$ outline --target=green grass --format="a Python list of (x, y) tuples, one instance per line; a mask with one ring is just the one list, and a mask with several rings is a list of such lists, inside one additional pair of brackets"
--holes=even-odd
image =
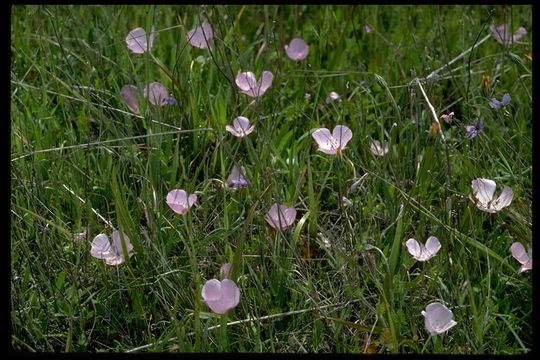
[[(532, 60), (532, 6), (12, 6), (11, 11), (11, 346), (19, 351), (146, 351), (521, 354), (533, 349), (531, 272), (520, 274), (509, 249), (512, 242), (532, 243)], [(225, 316), (212, 314), (199, 295), (205, 281), (218, 276), (224, 262), (234, 263), (233, 276), (241, 291), (240, 304)], [(179, 102), (174, 106), (142, 106), (142, 116), (132, 116), (118, 94), (123, 84), (162, 82)], [(137, 254), (120, 266), (109, 266), (90, 255), (90, 243), (99, 232), (112, 233), (111, 226), (127, 233)], [(479, 177), (490, 178), (514, 190), (512, 205), (495, 214), (482, 213), (471, 200), (471, 181)], [(320, 153), (310, 134), (316, 127), (332, 128), (339, 123), (350, 127), (354, 136), (341, 157)], [(442, 336), (429, 337), (421, 311), (432, 301), (445, 302), (458, 324)], [(237, 91), (234, 79), (239, 70), (274, 73), (273, 86), (256, 102)], [(154, 25), (158, 32), (151, 55), (131, 55), (124, 40), (130, 29)], [(290, 229), (276, 232), (267, 226), (264, 216), (275, 201), (296, 207), (299, 216)], [(411, 237), (423, 242), (432, 234), (443, 244), (439, 254), (425, 263), (415, 262), (403, 243)], [(523, 42), (506, 48), (489, 37), (489, 24), (505, 22), (529, 31)], [(167, 193), (177, 187), (198, 195), (200, 203), (184, 216), (174, 214), (164, 201)], [(186, 32), (207, 17), (217, 36), (210, 50), (196, 49), (186, 43)], [(298, 35), (310, 45), (309, 58), (297, 64), (286, 57), (283, 46)], [(244, 165), (251, 185), (234, 193), (223, 187), (234, 163)], [(239, 114), (248, 117), (257, 128), (245, 139), (234, 138), (224, 128)], [(433, 120), (427, 98), (439, 116), (453, 110), (456, 116), (450, 125), (441, 121), (442, 134), (429, 135)], [(370, 139), (390, 141), (389, 154), (375, 158), (369, 150)], [(486, 129), (474, 140), (467, 140), (464, 125), (474, 124), (481, 115)], [(366, 175), (347, 207), (338, 202), (353, 180)], [(501, 98), (506, 91), (513, 97), (508, 107), (497, 111), (488, 106), (489, 98)], [(328, 104), (324, 101), (331, 90), (339, 93), (343, 101)], [(489, 88), (481, 89), (482, 75), (490, 76)], [(375, 30), (371, 34), (361, 31), (366, 22)], [(438, 69), (437, 76), (425, 78)]]

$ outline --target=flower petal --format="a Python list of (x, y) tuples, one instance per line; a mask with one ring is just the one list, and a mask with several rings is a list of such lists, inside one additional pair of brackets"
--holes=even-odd
[(483, 178), (480, 178), (472, 180), (472, 184), (473, 194), (481, 205), (488, 208), (488, 204), (493, 200), (494, 193), (496, 188), (496, 183), (492, 180)]
[(124, 257), (122, 243), (122, 237), (125, 244), (128, 255), (130, 257), (134, 255), (134, 250), (133, 246), (130, 241), (130, 240), (126, 234), (122, 234), (122, 236), (120, 236), (120, 232), (116, 230), (111, 235), (116, 252), (118, 255)]
[(510, 95), (507, 93), (505, 93), (502, 98), (501, 102), (502, 106), (504, 106), (508, 105), (511, 99)]
[(120, 95), (123, 100), (131, 112), (132, 112), (138, 115), (140, 112), (138, 98), (137, 88), (133, 85), (124, 85), (120, 91)]
[(434, 236), (430, 236), (427, 240), (425, 245), (426, 251), (430, 254), (430, 258), (436, 255), (440, 249), (441, 245), (438, 239)]
[(91, 244), (91, 248), (90, 252), (93, 257), (100, 259), (104, 259), (116, 256), (116, 254), (109, 241), (107, 235), (100, 233), (93, 240)]
[[(139, 54), (143, 53), (151, 48), (151, 43), (149, 47), (147, 42), (148, 42), (145, 30), (143, 28), (139, 27), (130, 31), (126, 37), (125, 40), (129, 49), (134, 53)], [(152, 42), (153, 44), (153, 37)]]
[(506, 186), (505, 186), (502, 191), (500, 196), (492, 203), (492, 207), (496, 210), (499, 211), (503, 208), (509, 206), (512, 201), (513, 197), (513, 193), (512, 189)]
[(433, 335), (440, 334), (448, 330), (457, 324), (453, 319), (453, 315), (451, 311), (447, 307), (440, 303), (435, 302), (428, 305), (425, 311), (422, 311), (422, 313), (425, 317), (425, 322), (427, 330)]
[(221, 290), (222, 298), (224, 301), (224, 305), (227, 311), (237, 306), (239, 302), (240, 298), (240, 292), (238, 287), (235, 282), (227, 278), (221, 282)]
[(257, 83), (254, 72), (242, 72), (237, 75), (235, 81), (237, 85), (241, 90), (245, 92), (251, 90), (251, 89), (256, 87)]
[(167, 89), (161, 84), (157, 82), (154, 82), (144, 87), (144, 95), (148, 100), (151, 104), (161, 106), (165, 105), (166, 101), (169, 97)]
[(221, 284), (219, 280), (215, 279), (212, 279), (207, 281), (204, 285), (202, 289), (202, 297), (203, 299), (206, 303), (216, 301), (220, 299), (221, 297)]
[(423, 247), (419, 242), (412, 238), (407, 240), (405, 244), (407, 247), (409, 253), (416, 259), (420, 258), (422, 255), (422, 247)]
[(312, 134), (313, 139), (315, 140), (319, 147), (320, 151), (329, 150), (334, 152), (331, 152), (335, 155), (337, 147), (336, 141), (327, 128), (320, 128), (315, 130)]
[(285, 50), (288, 57), (294, 61), (298, 61), (302, 60), (308, 56), (309, 52), (309, 47), (302, 38), (293, 38), (289, 44), (285, 46)]
[(269, 71), (263, 71), (260, 84), (259, 92), (258, 96), (262, 96), (267, 90), (267, 89), (271, 87), (273, 80), (273, 74)]
[(353, 135), (351, 130), (346, 126), (342, 125), (338, 125), (334, 127), (332, 134), (336, 141), (340, 149), (345, 149), (347, 144), (352, 138)]
[(191, 30), (187, 34), (187, 38), (190, 44), (195, 47), (203, 49), (208, 48), (211, 40), (213, 37), (213, 31), (211, 26), (208, 22), (204, 22), (202, 26), (198, 26)]
[(189, 208), (188, 199), (188, 195), (184, 190), (180, 189), (174, 189), (168, 193), (166, 198), (166, 202), (173, 211), (177, 213), (182, 215), (186, 214)]
[(514, 242), (511, 246), (510, 250), (511, 250), (512, 255), (516, 260), (522, 264), (525, 264), (528, 260), (529, 262), (529, 256), (524, 247), (521, 243), (517, 242)]

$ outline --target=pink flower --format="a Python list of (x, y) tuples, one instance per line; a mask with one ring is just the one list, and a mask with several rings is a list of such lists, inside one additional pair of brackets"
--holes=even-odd
[(308, 56), (309, 52), (309, 47), (302, 38), (293, 38), (289, 44), (284, 46), (287, 56), (292, 60), (296, 61), (300, 61), (304, 59)]
[(211, 279), (205, 283), (202, 289), (202, 297), (207, 306), (214, 312), (218, 314), (224, 314), (238, 305), (240, 298), (240, 294), (239, 289), (235, 282), (229, 279), (225, 279), (221, 282), (216, 279)]
[(254, 126), (250, 126), (250, 122), (248, 118), (241, 116), (237, 117), (233, 120), (233, 126), (231, 127), (230, 125), (226, 125), (226, 130), (229, 132), (233, 135), (240, 138), (244, 137), (248, 135), (254, 130)]
[(272, 228), (277, 229), (285, 229), (294, 223), (297, 213), (294, 207), (289, 208), (282, 204), (273, 204), (270, 209), (265, 218), (268, 223)]
[(198, 26), (191, 30), (187, 34), (187, 39), (192, 46), (203, 49), (208, 48), (213, 37), (213, 31), (211, 25), (207, 22), (203, 22), (202, 26)]
[(320, 128), (315, 130), (312, 134), (312, 136), (319, 146), (319, 150), (327, 154), (339, 154), (346, 148), (346, 144), (352, 139), (352, 131), (346, 126), (342, 125), (338, 125), (334, 127), (332, 134), (330, 132), (327, 128)]
[(457, 324), (457, 322), (453, 320), (453, 315), (452, 311), (442, 304), (438, 302), (435, 302), (428, 305), (425, 310), (420, 313), (425, 317), (425, 324), (426, 328), (431, 335), (436, 335), (444, 333)]
[(119, 231), (115, 230), (112, 234), (113, 243), (111, 244), (107, 235), (100, 233), (92, 240), (90, 253), (93, 257), (104, 260), (107, 265), (119, 265), (125, 262), (124, 251), (123, 253), (122, 242), (124, 243), (129, 258), (135, 254), (133, 247), (128, 237), (124, 233), (121, 237)]
[(408, 251), (415, 260), (422, 261), (426, 261), (430, 259), (435, 256), (440, 249), (441, 245), (438, 239), (434, 236), (430, 236), (424, 245), (420, 243), (414, 239), (407, 240), (406, 244)]
[(120, 95), (123, 100), (131, 112), (138, 115), (140, 112), (138, 98), (137, 88), (133, 85), (124, 85), (120, 91)]
[(272, 84), (273, 78), (273, 74), (269, 71), (263, 71), (260, 81), (257, 81), (253, 72), (242, 72), (237, 75), (236, 79), (236, 83), (241, 93), (245, 94), (251, 97), (259, 97), (264, 95), (264, 94)]
[(363, 27), (363, 31), (366, 33), (371, 33), (373, 31), (369, 25), (367, 24), (366, 23)]
[(192, 194), (188, 196), (187, 192), (181, 189), (174, 189), (168, 193), (166, 198), (166, 202), (173, 211), (184, 216), (190, 208), (197, 202), (197, 194)]
[(507, 24), (502, 24), (498, 26), (491, 24), (489, 28), (492, 34), (497, 41), (505, 46), (509, 46), (518, 41), (527, 33), (526, 29), (520, 26), (517, 31), (513, 35), (511, 34)]
[(156, 105), (162, 106), (168, 103), (169, 94), (166, 88), (161, 84), (157, 82), (152, 83), (143, 87), (143, 94), (148, 100), (151, 104)]
[(532, 269), (532, 264), (533, 258), (532, 253), (532, 249), (529, 245), (528, 252), (525, 252), (525, 248), (522, 244), (518, 242), (514, 242), (511, 246), (510, 250), (511, 250), (512, 255), (518, 262), (522, 264), (519, 270), (520, 273), (527, 271)]
[(125, 40), (129, 49), (134, 53), (141, 54), (151, 49), (153, 45), (155, 34), (154, 27), (152, 27), (150, 36), (148, 38), (144, 29), (140, 27), (138, 27), (129, 32)]
[(453, 116), (454, 116), (454, 112), (449, 112), (451, 113), (441, 115), (440, 117), (448, 123), (450, 123)]
[(496, 188), (496, 184), (493, 180), (481, 178), (472, 180), (472, 184), (473, 194), (476, 200), (476, 205), (480, 210), (491, 213), (499, 212), (503, 208), (509, 206), (513, 198), (513, 193), (512, 189), (506, 186), (503, 189), (499, 197), (495, 198), (494, 194)]

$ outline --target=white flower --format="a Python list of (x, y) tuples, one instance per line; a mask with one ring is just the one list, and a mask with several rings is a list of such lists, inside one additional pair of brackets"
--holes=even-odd
[(431, 335), (437, 335), (446, 332), (458, 323), (452, 319), (453, 315), (452, 311), (442, 304), (438, 302), (435, 302), (428, 305), (425, 310), (420, 313), (425, 317), (425, 324), (426, 328)]
[(133, 247), (128, 237), (124, 233), (121, 237), (119, 231), (115, 230), (112, 234), (113, 243), (111, 244), (107, 235), (100, 233), (92, 240), (90, 253), (93, 257), (104, 260), (107, 265), (119, 265), (125, 262), (125, 259), (122, 246), (122, 238), (126, 248), (128, 256), (130, 257), (134, 255)]
[(406, 241), (406, 245), (408, 250), (412, 257), (419, 261), (426, 261), (430, 259), (435, 256), (440, 249), (441, 245), (438, 239), (434, 236), (430, 236), (424, 245), (412, 238)]
[(511, 246), (511, 251), (512, 255), (518, 262), (522, 264), (519, 270), (520, 273), (527, 271), (532, 269), (532, 262), (533, 260), (532, 249), (529, 245), (528, 252), (525, 252), (525, 248), (522, 244), (518, 242), (514, 242)]
[(385, 142), (381, 147), (381, 143), (377, 140), (372, 140), (371, 144), (370, 145), (370, 149), (373, 154), (377, 156), (383, 156), (387, 154), (389, 150), (389, 146), (387, 142)]
[(472, 184), (473, 194), (476, 199), (476, 205), (480, 210), (492, 213), (498, 212), (503, 208), (509, 206), (513, 198), (513, 193), (512, 189), (506, 186), (503, 189), (500, 196), (496, 199), (495, 199), (494, 195), (496, 187), (496, 183), (489, 179), (480, 178), (472, 180)]
[(148, 38), (144, 29), (140, 27), (138, 27), (129, 32), (125, 40), (129, 49), (134, 53), (141, 54), (151, 49), (154, 41), (155, 35), (154, 27), (152, 27), (150, 36)]
[(250, 122), (248, 118), (241, 116), (237, 117), (233, 120), (233, 126), (231, 127), (230, 125), (226, 125), (226, 130), (232, 134), (233, 135), (240, 138), (244, 137), (250, 134), (254, 130), (254, 126), (250, 126)]

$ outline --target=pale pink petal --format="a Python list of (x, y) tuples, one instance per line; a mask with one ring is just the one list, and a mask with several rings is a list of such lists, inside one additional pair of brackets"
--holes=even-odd
[(420, 243), (414, 239), (410, 238), (412, 239), (407, 240), (405, 244), (406, 244), (409, 253), (416, 259), (421, 257), (422, 255), (422, 247)]
[(211, 26), (208, 22), (204, 22), (202, 26), (198, 26), (193, 29), (187, 33), (187, 38), (191, 45), (195, 47), (203, 49), (208, 48), (212, 38), (213, 38), (213, 31)]
[(250, 90), (256, 87), (257, 83), (255, 75), (253, 72), (242, 72), (237, 75), (235, 82), (240, 89), (241, 90), (245, 92)]
[(522, 264), (524, 264), (529, 260), (529, 256), (524, 247), (522, 244), (518, 242), (514, 242), (511, 246), (511, 251), (512, 255), (516, 260)]
[(328, 154), (335, 154), (337, 150), (338, 145), (328, 129), (326, 128), (319, 128), (312, 133), (312, 137), (316, 142), (320, 150)]
[(197, 198), (198, 199), (196, 194), (191, 194), (190, 196), (189, 194), (188, 201), (188, 207), (191, 207), (197, 202)]
[(115, 230), (111, 235), (116, 252), (118, 255), (124, 257), (122, 245), (122, 238), (123, 238), (129, 257), (133, 256), (134, 254), (134, 249), (127, 235), (125, 233), (121, 238), (119, 231)]
[(479, 202), (483, 205), (487, 207), (487, 204), (493, 200), (494, 193), (496, 188), (496, 184), (493, 180), (481, 178), (472, 180), (472, 184), (473, 194)]
[(345, 149), (348, 142), (351, 140), (353, 135), (351, 130), (346, 126), (342, 125), (338, 125), (334, 127), (333, 132), (332, 134), (336, 141), (340, 149)]
[(139, 104), (138, 99), (138, 95), (137, 88), (133, 85), (124, 85), (120, 91), (120, 95), (123, 100), (131, 112), (135, 113), (136, 114), (140, 114)]
[(426, 310), (421, 312), (425, 319), (425, 324), (428, 331), (431, 335), (435, 335), (443, 333), (447, 331), (451, 328), (457, 324), (453, 319), (453, 315), (451, 311), (447, 307), (440, 303), (437, 302), (429, 304), (426, 308)]
[(273, 74), (269, 71), (263, 71), (261, 78), (261, 82), (258, 96), (262, 96), (267, 90), (267, 89), (271, 87), (273, 79)]
[(506, 186), (505, 186), (502, 191), (500, 196), (493, 202), (492, 206), (495, 210), (499, 211), (503, 208), (509, 206), (513, 198), (513, 193), (512, 189)]
[(116, 254), (109, 241), (107, 235), (100, 233), (93, 240), (91, 244), (91, 248), (90, 252), (92, 256), (99, 259), (103, 259), (111, 257), (116, 256)]
[(221, 297), (221, 282), (216, 279), (212, 279), (207, 281), (204, 285), (202, 289), (202, 296), (204, 301), (208, 303), (209, 302), (218, 301)]
[(232, 266), (230, 263), (226, 263), (222, 265), (220, 269), (220, 273), (223, 279), (226, 279), (230, 277)]
[(169, 96), (167, 89), (161, 84), (157, 82), (154, 82), (144, 87), (144, 95), (148, 100), (151, 104), (161, 106), (165, 104), (164, 100), (168, 98)]
[(514, 34), (512, 38), (513, 38), (513, 42), (519, 41), (522, 37), (526, 35), (527, 33), (526, 29), (522, 27), (519, 27), (515, 34)]
[(295, 208), (286, 208), (284, 211), (284, 217), (286, 225), (289, 226), (294, 223), (294, 222), (296, 219), (297, 212)]
[(235, 282), (229, 279), (224, 279), (221, 283), (221, 291), (224, 302), (225, 308), (226, 306), (227, 311), (237, 306), (239, 302), (240, 298), (240, 292), (238, 287)]
[(295, 61), (299, 61), (304, 59), (308, 56), (309, 52), (309, 47), (302, 38), (295, 38), (287, 45), (285, 45), (285, 49), (287, 56), (291, 59)]
[(129, 49), (134, 53), (141, 54), (150, 49), (153, 43), (153, 37), (152, 37), (149, 45), (148, 40), (144, 28), (138, 27), (129, 32), (125, 40)]
[(182, 215), (186, 214), (189, 208), (188, 199), (188, 194), (183, 190), (179, 189), (175, 189), (170, 191), (167, 195), (166, 199), (166, 203), (170, 206), (173, 211), (177, 213)]
[(426, 242), (425, 247), (427, 251), (431, 256), (429, 257), (433, 257), (436, 253), (437, 254), (441, 247), (441, 245), (438, 239), (434, 236), (430, 236)]

